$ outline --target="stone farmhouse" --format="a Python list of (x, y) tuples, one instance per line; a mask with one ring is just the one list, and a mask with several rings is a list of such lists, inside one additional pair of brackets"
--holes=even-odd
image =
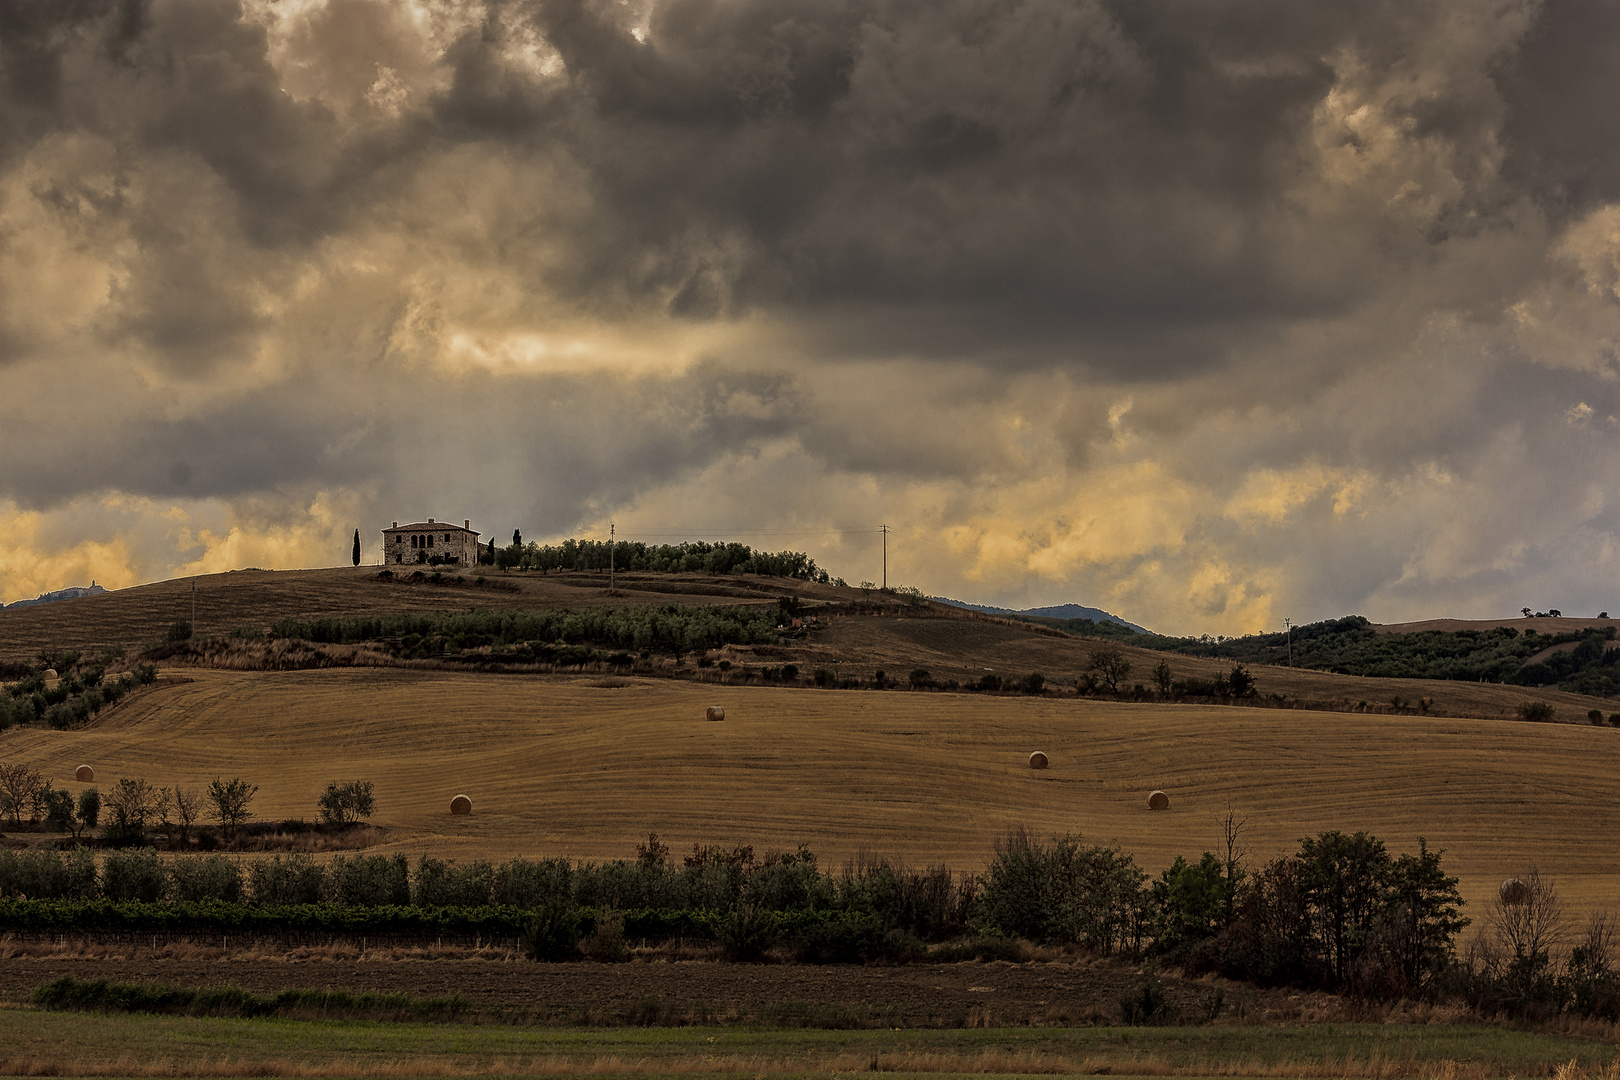
[(426, 522), (402, 525), (396, 521), (390, 529), (382, 530), (384, 545), (384, 563), (388, 565), (424, 564), (437, 560), (436, 564), (474, 566), (478, 563), (479, 545), (477, 539), (479, 533), (470, 529), (470, 519), (458, 527), (429, 518)]

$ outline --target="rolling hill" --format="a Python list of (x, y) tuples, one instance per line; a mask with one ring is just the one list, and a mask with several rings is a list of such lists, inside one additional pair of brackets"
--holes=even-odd
[[(0, 756), (37, 765), (59, 787), (75, 791), (74, 767), (91, 763), (102, 786), (123, 775), (192, 787), (239, 775), (261, 786), (253, 810), (262, 818), (313, 817), (317, 795), (330, 780), (374, 780), (386, 849), (467, 859), (561, 854), (594, 859), (628, 857), (649, 831), (660, 832), (678, 853), (694, 843), (751, 843), (763, 851), (807, 843), (833, 865), (864, 849), (967, 869), (982, 866), (994, 840), (1013, 824), (1119, 842), (1151, 872), (1218, 844), (1217, 817), (1230, 807), (1247, 820), (1250, 858), (1263, 860), (1294, 849), (1300, 837), (1326, 829), (1370, 830), (1398, 850), (1414, 849), (1419, 835), (1440, 849), (1475, 908), (1503, 878), (1538, 863), (1577, 907), (1611, 902), (1620, 878), (1603, 821), (1617, 793), (1613, 765), (1620, 732), (1582, 726), (1065, 699), (695, 685), (670, 680), (480, 674), (389, 669), (270, 672), (195, 671), (134, 699), (82, 731), (16, 728), (0, 736)], [(1156, 787), (1171, 793), (1171, 809), (1150, 814), (1145, 796)], [(451, 817), (448, 801), (462, 792), (475, 802), (472, 817)], [(1045, 772), (1026, 766), (1035, 748), (1052, 758)], [(711, 703), (726, 708), (724, 723), (703, 719)]]

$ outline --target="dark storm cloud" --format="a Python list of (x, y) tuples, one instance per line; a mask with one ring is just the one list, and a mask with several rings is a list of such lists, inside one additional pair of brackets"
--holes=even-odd
[[(528, 532), (566, 531), (633, 507), (674, 522), (706, 507), (734, 521), (912, 519), (952, 552), (936, 565), (980, 583), (1026, 558), (995, 587), (1016, 600), (1034, 572), (1168, 605), (1173, 619), (1269, 618), (1273, 598), (1304, 597), (1294, 614), (1441, 596), (1491, 603), (1520, 571), (1560, 589), (1620, 567), (1603, 541), (1620, 499), (1601, 478), (1620, 462), (1616, 356), (1620, 356), (1620, 135), (1607, 104), (1620, 88), (1620, 20), (1609, 5), (1431, 1), (1327, 5), (1265, 0), (516, 0), (485, 3), (0, 0), (0, 501), (80, 524), (104, 491), (151, 502), (133, 517), (210, 504), (181, 545), (301, 514), (314, 522), (284, 550), (350, 530), (341, 515), (511, 517)], [(1559, 569), (1558, 547), (1582, 552), (1579, 569)]]
[[(1317, 167), (1319, 110), (1338, 77), (1330, 61), (1351, 54), (1374, 73), (1400, 64), (1411, 45), (1456, 31), (1452, 5), (1116, 4), (1002, 0), (739, 3), (681, 0), (655, 5), (638, 41), (635, 7), (598, 0), (490, 4), (444, 53), (449, 82), (387, 124), (341, 123), (320, 99), (295, 100), (269, 59), (265, 30), (216, 0), (169, 0), (151, 7), (102, 3), (12, 7), (19, 31), (6, 39), (7, 113), (34, 132), (92, 130), (118, 142), (128, 168), (145, 154), (196, 167), (131, 217), (140, 259), (110, 327), (189, 369), (244, 351), (258, 328), (247, 295), (266, 284), (265, 253), (315, 244), (377, 214), (433, 156), (459, 144), (498, 148), (518, 164), (552, 173), (528, 219), (506, 223), (565, 245), (569, 257), (540, 271), (493, 250), (489, 259), (588, 310), (620, 310), (624, 302), (698, 320), (759, 311), (812, 324), (827, 349), (993, 357), (1038, 366), (1068, 348), (1066, 360), (1122, 372), (1176, 372), (1217, 362), (1262, 331), (1257, 322), (1337, 315), (1432, 261), (1435, 243), (1491, 227), (1510, 200), (1489, 175), (1464, 175), (1417, 219), (1300, 205), (1299, 186)], [(1446, 70), (1440, 54), (1429, 87), (1386, 104), (1385, 122), (1473, 161), (1502, 104), (1481, 70)], [(1521, 93), (1525, 140), (1540, 132), (1558, 191), (1579, 190), (1589, 169), (1566, 153), (1538, 74), (1564, 39), (1592, 39), (1552, 19), (1531, 38), (1539, 53), (1463, 58), (1498, 63)], [(367, 72), (379, 7), (348, 2), (321, 15), (325, 65)], [(561, 59), (561, 74), (537, 72), (512, 58), (519, 33), (537, 34)], [(195, 217), (248, 258), (236, 267), (177, 225)], [(1589, 47), (1570, 89), (1602, 90), (1602, 52)], [(577, 212), (558, 219), (542, 204), (562, 196), (583, 200)], [(83, 85), (62, 90), (64, 63)]]

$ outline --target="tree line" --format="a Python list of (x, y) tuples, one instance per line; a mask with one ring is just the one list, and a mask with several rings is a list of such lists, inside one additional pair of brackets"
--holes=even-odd
[(570, 609), (479, 611), (452, 613), (420, 613), (279, 620), (271, 626), (271, 635), (320, 643), (384, 642), (406, 656), (442, 656), (482, 650), (490, 661), (584, 663), (591, 659), (590, 646), (635, 650), (694, 651), (727, 645), (775, 642), (778, 630), (792, 619), (784, 606), (687, 606), (668, 604), (579, 610)]
[(759, 575), (831, 583), (830, 575), (805, 553), (785, 550), (777, 552), (756, 551), (743, 543), (695, 541), (672, 545), (654, 545), (632, 540), (607, 541), (568, 539), (557, 545), (524, 544), (516, 531), (509, 547), (495, 548), (489, 558), (499, 568), (533, 571), (607, 571), (611, 566), (622, 571), (680, 572), (722, 575), (751, 573)]

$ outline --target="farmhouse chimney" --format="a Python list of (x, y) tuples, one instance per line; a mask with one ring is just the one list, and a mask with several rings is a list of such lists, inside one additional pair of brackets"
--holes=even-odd
[(399, 522), (395, 521), (392, 523), (392, 527), (397, 529), (398, 527), (398, 523)]
[(464, 519), (464, 529), (470, 532), (470, 519)]
[(435, 524), (435, 519), (431, 517), (428, 520), (428, 524)]

